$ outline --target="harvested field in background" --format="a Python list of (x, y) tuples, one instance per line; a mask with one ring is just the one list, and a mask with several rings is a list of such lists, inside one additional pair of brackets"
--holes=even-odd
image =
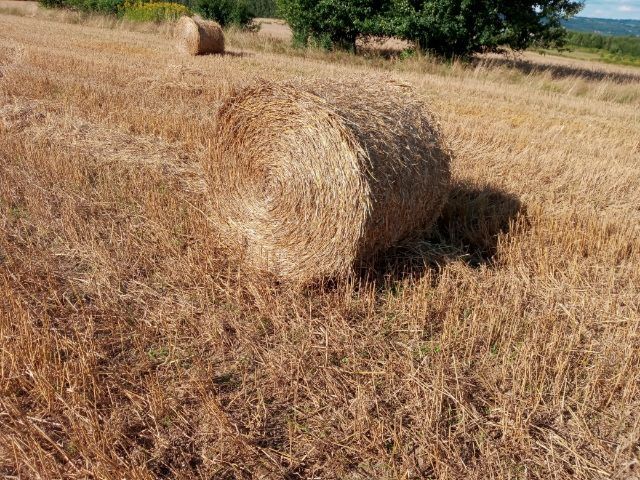
[[(170, 33), (129, 32), (120, 24), (92, 17), (77, 25), (69, 17), (33, 18), (0, 14), (0, 397), (0, 476), (27, 478), (309, 478), (576, 479), (629, 478), (640, 456), (640, 137), (638, 84), (631, 78), (619, 82), (609, 76), (556, 75), (552, 65), (540, 72), (481, 62), (474, 67), (440, 65), (426, 59), (399, 61), (294, 51), (249, 33), (230, 32), (227, 39), (231, 56), (178, 57)], [(235, 86), (262, 76), (275, 81), (301, 75), (311, 80), (376, 73), (392, 71), (398, 80), (410, 84), (440, 117), (443, 132), (455, 154), (453, 170), (454, 189), (432, 234), (413, 249), (398, 249), (380, 264), (377, 277), (291, 293), (241, 277), (226, 260), (211, 224), (198, 163), (209, 155), (216, 108)]]

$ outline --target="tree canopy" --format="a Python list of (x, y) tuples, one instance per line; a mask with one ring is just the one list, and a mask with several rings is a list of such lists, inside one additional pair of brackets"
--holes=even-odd
[(392, 36), (415, 42), (420, 48), (447, 56), (462, 56), (481, 51), (495, 51), (502, 47), (509, 47), (516, 50), (523, 49), (534, 43), (544, 46), (562, 45), (565, 31), (560, 22), (578, 13), (583, 6), (583, 1), (563, 0), (357, 0), (278, 0), (280, 12), (293, 28), (295, 41), (301, 44), (315, 43), (326, 47), (355, 48), (355, 40), (359, 35)]

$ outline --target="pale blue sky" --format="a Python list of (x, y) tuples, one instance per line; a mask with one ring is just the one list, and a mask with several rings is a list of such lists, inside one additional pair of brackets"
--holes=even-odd
[(640, 0), (586, 0), (584, 9), (580, 12), (579, 16), (602, 18), (629, 19), (640, 19)]

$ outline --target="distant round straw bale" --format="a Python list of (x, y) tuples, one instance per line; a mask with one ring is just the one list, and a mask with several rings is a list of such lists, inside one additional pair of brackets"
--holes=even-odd
[(388, 81), (349, 80), (337, 82), (293, 82), (277, 83), (261, 81), (232, 93), (219, 110), (213, 153), (204, 166), (212, 195), (214, 224), (218, 226), (223, 241), (240, 253), (244, 265), (287, 282), (304, 283), (343, 275), (359, 264), (370, 261), (377, 253), (412, 235), (423, 233), (438, 217), (449, 190), (450, 174), (450, 154), (443, 144), (435, 121), (409, 87)]
[(196, 16), (192, 17), (182, 16), (176, 24), (176, 38), (179, 49), (191, 55), (198, 55), (216, 53), (224, 53), (224, 37), (222, 29), (219, 24), (213, 21), (208, 21)]

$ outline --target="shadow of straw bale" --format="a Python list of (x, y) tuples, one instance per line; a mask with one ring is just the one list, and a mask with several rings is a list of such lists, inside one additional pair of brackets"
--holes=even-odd
[(535, 74), (549, 74), (553, 79), (576, 78), (580, 78), (592, 81), (599, 81), (608, 80), (617, 83), (640, 83), (640, 75), (633, 72), (626, 72), (601, 70), (596, 68), (592, 69), (575, 65), (564, 65), (549, 63), (535, 62), (520, 58), (496, 57), (489, 58), (475, 58), (472, 63), (475, 66), (482, 66), (490, 68), (501, 67), (515, 69), (526, 75)]
[(231, 57), (242, 58), (252, 57), (256, 55), (255, 54), (250, 52), (242, 51), (231, 51), (227, 50), (221, 54), (216, 54), (219, 55)]
[(495, 265), (495, 256), (498, 250), (499, 235), (508, 233), (510, 227), (517, 218), (525, 214), (524, 206), (515, 195), (489, 185), (481, 186), (463, 182), (454, 185), (440, 217), (433, 229), (423, 238), (413, 239), (402, 246), (391, 249), (377, 259), (373, 267), (362, 272), (369, 278), (375, 277), (380, 280), (401, 280), (405, 278), (422, 276), (428, 268), (438, 270), (450, 261), (461, 261), (474, 268)]

